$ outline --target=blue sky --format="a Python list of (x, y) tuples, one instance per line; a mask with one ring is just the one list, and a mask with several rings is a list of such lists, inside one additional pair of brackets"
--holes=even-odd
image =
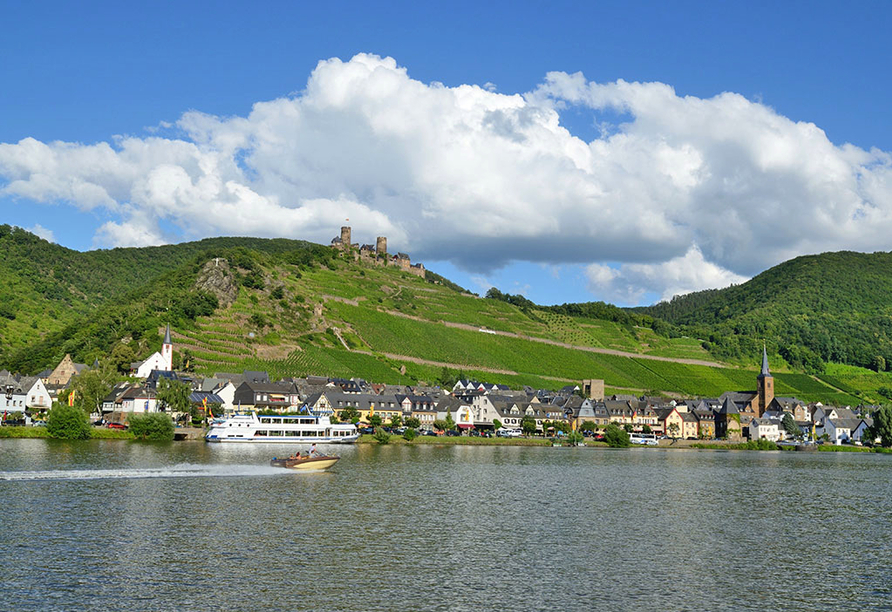
[(493, 285), (543, 303), (600, 299), (625, 304), (649, 303), (679, 292), (737, 283), (791, 256), (828, 250), (887, 250), (892, 214), (889, 29), (892, 6), (889, 2), (603, 3), (352, 3), (30, 3), (9, 1), (0, 8), (0, 221), (34, 229), (73, 249), (147, 244), (237, 233), (328, 241), (347, 217), (362, 242), (382, 233), (430, 267), (476, 292)]

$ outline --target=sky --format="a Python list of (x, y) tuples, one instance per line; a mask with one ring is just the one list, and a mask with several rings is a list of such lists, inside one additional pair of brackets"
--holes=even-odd
[(601, 300), (622, 305), (646, 305), (686, 292), (744, 282), (767, 268), (799, 255), (841, 250), (887, 251), (892, 233), (892, 53), (888, 44), (892, 15), (891, 2), (391, 2), (82, 2), (4, 1), (0, 9), (0, 219), (74, 250), (153, 245), (229, 235), (295, 238), (328, 244), (346, 223), (361, 244), (387, 235), (389, 246), (476, 293), (494, 286), (544, 304)]

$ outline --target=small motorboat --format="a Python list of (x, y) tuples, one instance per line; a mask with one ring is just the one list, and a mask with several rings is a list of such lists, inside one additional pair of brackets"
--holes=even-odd
[(335, 464), (340, 458), (339, 456), (313, 455), (311, 456), (303, 456), (283, 458), (273, 458), (269, 464), (273, 467), (279, 467), (298, 470), (324, 470), (329, 468)]

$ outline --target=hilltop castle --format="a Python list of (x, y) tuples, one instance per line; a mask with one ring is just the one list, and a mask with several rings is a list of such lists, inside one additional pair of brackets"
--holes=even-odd
[(388, 265), (397, 267), (402, 270), (416, 275), (425, 278), (425, 269), (422, 263), (412, 264), (409, 255), (401, 252), (389, 257), (387, 251), (387, 237), (376, 237), (376, 245), (352, 243), (351, 238), (352, 231), (350, 226), (342, 226), (340, 236), (332, 239), (331, 246), (348, 256), (352, 254), (354, 260), (380, 266)]

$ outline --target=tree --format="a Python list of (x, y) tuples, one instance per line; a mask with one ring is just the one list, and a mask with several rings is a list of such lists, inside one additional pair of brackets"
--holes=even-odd
[(368, 419), (369, 425), (375, 428), (380, 428), (383, 422), (382, 417), (378, 414), (372, 414)]
[(130, 343), (126, 344), (122, 342), (115, 345), (110, 354), (108, 359), (113, 367), (119, 372), (126, 374), (130, 372), (131, 363), (135, 360), (136, 356), (134, 351)]
[(493, 419), (493, 428), (497, 430), (502, 428), (503, 426), (502, 422), (498, 419)]
[(629, 433), (613, 422), (606, 427), (604, 441), (611, 447), (622, 448), (629, 447), (631, 444)]
[(880, 438), (882, 447), (892, 447), (892, 404), (885, 404), (873, 413), (874, 422), (873, 429), (875, 436)]
[(650, 434), (652, 433), (652, 429), (648, 424), (644, 424), (642, 428), (642, 433), (646, 434)]
[(188, 385), (178, 380), (174, 380), (163, 378), (157, 382), (156, 399), (163, 410), (175, 413), (185, 413), (189, 412), (193, 418), (197, 418), (197, 409), (193, 410), (192, 404), (190, 400), (191, 390)]
[(417, 433), (415, 429), (411, 427), (407, 429), (403, 435), (404, 439), (410, 442), (416, 438), (417, 437)]
[(141, 440), (160, 441), (171, 441), (174, 439), (175, 429), (174, 424), (170, 417), (163, 413), (134, 413), (128, 420), (129, 429), (137, 439)]
[(535, 433), (537, 428), (535, 419), (530, 416), (524, 416), (521, 421), (521, 428), (522, 432), (526, 435), (531, 435)]
[(585, 432), (586, 431), (596, 431), (598, 427), (594, 422), (590, 421), (584, 421), (579, 427), (579, 431)]
[(391, 435), (380, 427), (376, 427), (374, 435), (374, 439), (380, 444), (386, 444), (389, 442)]
[(678, 424), (673, 422), (673, 423), (669, 424), (668, 429), (671, 438), (678, 438), (679, 428)]
[(456, 424), (452, 416), (451, 411), (448, 411), (446, 417), (444, 425), (446, 430), (452, 430), (456, 429)]
[(421, 424), (420, 419), (416, 417), (407, 417), (404, 423), (406, 427), (417, 430)]
[(398, 414), (395, 414), (391, 417), (390, 422), (390, 426), (393, 428), (397, 428), (401, 426), (402, 422), (402, 416)]
[(627, 423), (623, 425), (623, 429), (628, 433), (631, 433), (633, 430), (633, 428), (632, 424), (628, 423)]
[[(99, 411), (102, 401), (111, 391), (118, 377), (116, 371), (107, 365), (95, 370), (87, 370), (72, 378), (69, 387), (69, 392), (75, 392), (75, 405), (83, 410), (87, 415)], [(63, 399), (60, 394), (60, 401), (67, 401), (67, 394)]]
[(802, 435), (802, 431), (800, 427), (795, 423), (793, 416), (789, 413), (785, 413), (782, 421), (782, 425), (786, 433), (791, 437), (797, 437)]
[(446, 420), (440, 419), (438, 419), (434, 421), (433, 425), (436, 430), (443, 431), (447, 430), (447, 426), (448, 424)]
[(567, 439), (568, 443), (572, 445), (576, 445), (583, 442), (583, 434), (579, 431), (572, 431), (568, 434)]
[(345, 422), (351, 422), (355, 424), (359, 419), (360, 414), (356, 407), (348, 406), (340, 411), (339, 415), (339, 419)]
[(69, 440), (81, 440), (90, 438), (91, 429), (88, 416), (81, 408), (64, 404), (57, 404), (50, 411), (47, 418), (47, 430), (49, 435), (54, 438)]

